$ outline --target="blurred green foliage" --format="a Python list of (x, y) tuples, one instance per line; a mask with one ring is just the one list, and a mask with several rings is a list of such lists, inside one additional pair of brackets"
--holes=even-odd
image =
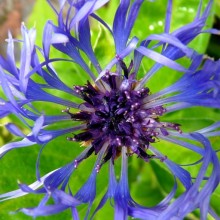
[[(157, 204), (172, 189), (173, 181), (172, 176), (161, 162), (153, 161), (147, 164), (137, 158), (130, 158), (129, 163), (129, 177), (132, 196), (141, 204), (151, 206)], [(0, 164), (1, 175), (0, 182), (0, 193), (4, 193), (18, 188), (16, 180), (29, 184), (35, 181), (35, 163), (40, 147), (41, 146), (33, 146), (31, 147), (12, 151), (2, 158)], [(166, 7), (164, 0), (156, 0), (155, 2), (145, 1), (139, 15), (131, 36), (136, 36), (140, 39), (144, 39), (150, 34), (163, 32)], [(42, 175), (52, 170), (64, 165), (74, 159), (81, 151), (81, 147), (76, 143), (66, 141), (66, 137), (60, 137), (48, 144), (42, 154), (40, 167)], [(219, 111), (197, 107), (190, 110), (185, 110), (164, 116), (163, 120), (181, 123), (183, 131), (193, 131), (204, 127), (220, 119)], [(92, 38), (94, 49), (103, 68), (115, 55), (113, 41), (108, 33), (103, 27), (99, 26), (94, 22)], [(0, 203), (0, 220), (27, 220), (32, 218), (21, 213), (11, 214), (9, 213), (23, 207), (29, 207), (36, 206), (40, 200), (42, 196), (29, 195), (24, 197)], [(42, 37), (44, 25), (48, 18), (56, 23), (56, 17), (48, 5), (45, 0), (37, 0), (33, 12), (30, 17), (27, 25), (29, 28), (35, 26), (37, 30), (37, 45), (42, 46)], [(179, 0), (174, 2), (171, 30), (174, 30), (179, 27), (192, 21), (196, 13), (199, 0)], [(59, 62), (54, 65), (59, 76), (70, 86), (78, 84), (85, 84), (87, 77), (83, 70), (74, 64), (63, 62)], [(154, 145), (177, 163), (191, 163), (200, 158), (196, 155), (187, 150), (164, 141), (160, 141)], [(174, 71), (164, 67), (154, 76), (148, 84), (153, 93), (169, 85), (177, 80), (182, 75)], [(87, 179), (93, 167), (95, 156), (84, 162), (74, 173), (70, 183), (70, 186), (74, 194)], [(107, 175), (107, 165), (105, 165), (98, 176), (97, 193), (97, 198), (94, 205), (95, 208), (107, 189), (108, 178)], [(104, 18), (111, 27), (113, 15), (115, 12), (118, 1), (112, 1), (97, 13)], [(208, 35), (203, 35), (189, 45), (201, 53), (205, 52), (209, 39)], [(48, 104), (36, 103), (36, 106), (49, 114), (53, 114), (61, 111), (64, 107), (49, 103)], [(96, 219), (104, 219), (109, 220), (113, 219), (113, 213), (111, 205), (108, 202), (104, 209), (98, 213)], [(58, 220), (63, 219), (67, 220), (71, 219), (71, 214), (69, 210), (60, 214), (49, 217), (40, 217), (36, 219), (42, 220), (45, 219)], [(7, 142), (13, 138), (7, 131), (0, 127), (0, 143)], [(212, 200), (212, 204), (215, 210), (220, 213), (218, 203), (220, 196), (220, 189), (218, 188), (214, 194)], [(140, 77), (144, 75), (153, 64), (153, 61), (145, 59), (140, 71)], [(195, 166), (187, 168), (195, 175), (198, 171), (200, 166)], [(86, 213), (87, 206), (80, 206), (79, 211), (81, 217)], [(52, 49), (51, 57), (61, 57), (65, 56)], [(199, 219), (199, 213), (195, 212), (186, 219)], [(212, 139), (214, 148), (217, 147), (220, 137)], [(12, 121), (17, 121), (13, 116), (1, 122)], [(208, 26), (211, 26), (213, 22), (213, 14), (208, 21)], [(180, 64), (187, 65), (187, 60), (182, 60)], [(120, 161), (116, 161), (116, 167), (120, 167)], [(60, 94), (66, 98), (71, 98), (71, 96)]]

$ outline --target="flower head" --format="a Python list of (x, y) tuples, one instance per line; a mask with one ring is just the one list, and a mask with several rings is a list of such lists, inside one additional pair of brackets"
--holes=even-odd
[[(11, 142), (1, 147), (0, 152), (1, 157), (13, 149), (31, 146), (35, 144), (42, 146), (37, 162), (37, 181), (29, 185), (19, 183), (21, 189), (0, 195), (1, 201), (22, 196), (28, 193), (43, 194), (43, 198), (38, 206), (33, 208), (20, 208), (21, 212), (34, 217), (55, 214), (71, 208), (73, 219), (79, 219), (77, 208), (84, 203), (89, 205), (84, 219), (92, 218), (105, 204), (108, 199), (113, 200), (114, 212), (115, 219), (125, 219), (129, 216), (140, 219), (182, 219), (198, 208), (202, 219), (206, 219), (208, 213), (216, 217), (209, 204), (211, 195), (219, 183), (219, 162), (215, 151), (208, 140), (209, 136), (219, 136), (219, 122), (198, 131), (192, 130), (190, 134), (183, 130), (178, 122), (165, 121), (163, 116), (169, 113), (196, 106), (215, 108), (220, 108), (220, 62), (206, 58), (187, 45), (199, 35), (204, 32), (219, 34), (216, 29), (203, 30), (210, 12), (213, 1), (209, 1), (204, 11), (201, 12), (202, 0), (199, 5), (197, 15), (192, 22), (170, 33), (172, 1), (168, 1), (167, 11), (165, 22), (164, 33), (151, 35), (141, 40), (130, 34), (144, 0), (122, 0), (119, 4), (114, 19), (112, 29), (102, 18), (95, 14), (96, 10), (104, 6), (108, 1), (99, 0), (81, 1), (59, 1), (60, 7), (57, 11), (52, 3), (48, 1), (57, 15), (58, 25), (53, 24), (50, 20), (45, 26), (41, 49), (35, 45), (36, 32), (34, 28), (29, 30), (22, 24), (22, 45), (20, 67), (16, 65), (14, 55), (14, 41), (9, 33), (7, 59), (0, 58), (0, 81), (4, 95), (0, 100), (0, 117), (3, 118), (11, 114), (15, 115), (31, 132), (27, 135), (13, 123), (9, 123), (4, 126), (13, 134), (20, 137), (21, 141)], [(130, 194), (128, 176), (128, 160), (135, 156), (148, 164), (151, 160), (164, 164), (173, 175), (174, 188), (156, 205), (152, 207), (146, 207), (136, 202)], [(39, 170), (39, 159), (45, 146), (54, 139), (62, 135), (67, 135), (67, 141), (76, 142), (86, 148), (76, 158), (72, 158), (68, 164), (41, 177)], [(155, 144), (158, 140), (164, 140), (190, 150), (198, 155), (201, 159), (194, 164), (202, 163), (201, 168), (194, 179), (189, 171), (158, 150)], [(110, 32), (114, 41), (115, 49), (115, 57), (103, 68), (99, 62), (91, 42), (91, 23), (93, 19)], [(62, 78), (62, 73), (57, 73), (53, 64), (60, 61), (69, 63), (73, 62), (81, 67), (90, 79), (82, 85), (67, 86)], [(147, 84), (150, 78), (156, 74), (164, 65), (184, 74), (177, 81), (168, 87), (156, 93), (152, 93)], [(88, 179), (76, 193), (72, 193), (70, 179), (74, 171), (92, 154), (96, 156), (96, 161)], [(105, 164), (109, 164), (109, 183), (107, 191), (94, 211), (90, 213), (93, 204), (96, 198), (96, 184), (99, 173)], [(55, 115), (49, 115), (39, 109), (37, 102), (49, 103), (54, 106), (63, 106), (62, 113)], [(141, 80), (139, 76), (140, 66), (145, 58), (152, 59), (155, 63)], [(51, 58), (50, 51), (54, 48), (69, 58)], [(116, 177), (115, 170), (115, 162), (121, 159), (120, 177)], [(176, 61), (181, 58), (187, 58), (190, 64), (187, 68)], [(52, 125), (59, 124), (65, 125), (66, 121), (70, 122), (69, 126), (65, 126), (55, 130)], [(176, 196), (176, 192), (179, 185), (184, 187), (183, 194)], [(207, 177), (207, 170), (212, 166), (212, 173)], [(50, 197), (54, 200), (54, 204), (47, 204)], [(69, 99), (63, 98), (62, 93), (68, 94)], [(67, 12), (65, 17), (63, 11), (67, 6)], [(90, 60), (92, 68), (87, 64)]]

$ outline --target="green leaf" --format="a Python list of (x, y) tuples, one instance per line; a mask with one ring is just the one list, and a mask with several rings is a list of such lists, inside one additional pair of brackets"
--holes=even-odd
[[(153, 160), (147, 164), (138, 158), (132, 157), (129, 161), (129, 177), (132, 196), (141, 204), (151, 206), (156, 204), (171, 190), (173, 183), (173, 177), (162, 162)], [(38, 146), (31, 147), (12, 151), (1, 159), (0, 168), (1, 172), (0, 185), (0, 193), (4, 193), (11, 190), (18, 189), (17, 180), (29, 184), (35, 181), (35, 164), (40, 147)], [(166, 7), (164, 0), (158, 0), (156, 1), (145, 1), (139, 15), (131, 36), (137, 36), (141, 41), (151, 34), (163, 32)], [(78, 143), (69, 142), (65, 139), (70, 134), (58, 138), (46, 146), (43, 152), (40, 165), (42, 175), (50, 171), (66, 164), (74, 159), (82, 150)], [(212, 110), (198, 107), (190, 110), (185, 110), (177, 112), (164, 116), (163, 120), (180, 123), (183, 131), (187, 132), (202, 128), (220, 119), (219, 110)], [(94, 23), (94, 28), (92, 32), (92, 41), (96, 55), (102, 67), (105, 67), (115, 55), (114, 43), (109, 33), (100, 26), (95, 28), (96, 22), (92, 20)], [(0, 220), (27, 220), (32, 218), (20, 213), (13, 215), (9, 214), (10, 211), (14, 211), (20, 208), (36, 206), (40, 200), (42, 196), (29, 195), (24, 197), (0, 203)], [(56, 18), (54, 13), (48, 5), (45, 0), (38, 0), (30, 17), (28, 23), (28, 27), (36, 26), (37, 32), (37, 45), (41, 47), (42, 43), (43, 28), (48, 18), (56, 24)], [(192, 21), (196, 14), (199, 0), (179, 0), (174, 2), (171, 31)], [(74, 63), (58, 62), (53, 65), (61, 79), (70, 87), (77, 84), (85, 84), (88, 77), (82, 69)], [(196, 161), (199, 157), (187, 150), (164, 141), (160, 141), (153, 146), (159, 150), (175, 162), (184, 163), (188, 163)], [(177, 80), (181, 74), (164, 67), (147, 84), (150, 88), (152, 93), (168, 86)], [(85, 183), (94, 165), (95, 156), (82, 163), (73, 175), (70, 182), (70, 186), (74, 194)], [(94, 203), (92, 210), (97, 206), (100, 200), (106, 191), (108, 186), (108, 170), (106, 164), (98, 174), (97, 189), (97, 198)], [(106, 6), (98, 11), (100, 16), (106, 18), (106, 22), (112, 27), (113, 19), (119, 1), (111, 1)], [(49, 103), (36, 102), (35, 107), (39, 110), (48, 114), (58, 114), (64, 107)], [(198, 39), (192, 42), (190, 46), (201, 53), (205, 52), (209, 38), (208, 34), (201, 34)], [(103, 210), (98, 213), (96, 219), (104, 219), (109, 220), (113, 219), (113, 209), (108, 201)], [(64, 220), (72, 219), (70, 209), (60, 214), (47, 217), (39, 217), (38, 220), (49, 219), (53, 220), (66, 219)], [(146, 58), (138, 75), (141, 77), (147, 72), (154, 62)], [(8, 142), (12, 137), (6, 130), (0, 127), (0, 144)], [(212, 201), (212, 205), (217, 212), (219, 212), (218, 202), (220, 195), (219, 187), (213, 195)], [(53, 90), (50, 93), (67, 99), (74, 100), (72, 95)], [(80, 219), (83, 219), (88, 207), (84, 205), (79, 207)], [(66, 56), (52, 49), (50, 57), (55, 57), (66, 58)], [(187, 168), (194, 176), (199, 171), (200, 165)], [(219, 141), (219, 137), (210, 139), (217, 149)], [(213, 21), (213, 13), (208, 21), (207, 28), (212, 26)], [(5, 120), (20, 123), (14, 116), (10, 117)], [(189, 62), (186, 58), (180, 61), (182, 65), (187, 66)], [(192, 214), (189, 219), (198, 219), (197, 215)], [(119, 159), (116, 163), (118, 171), (120, 164)], [(203, 10), (208, 1), (206, 0), (203, 5)], [(1, 121), (1, 123), (6, 123), (6, 121)], [(129, 58), (126, 62), (130, 62)], [(68, 125), (63, 124), (64, 127)]]

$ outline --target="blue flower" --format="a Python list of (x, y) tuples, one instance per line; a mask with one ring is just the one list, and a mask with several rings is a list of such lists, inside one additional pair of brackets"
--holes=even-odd
[[(20, 189), (0, 195), (1, 201), (12, 199), (28, 194), (42, 194), (43, 198), (37, 207), (29, 208), (22, 208), (18, 210), (30, 216), (45, 216), (55, 214), (70, 208), (74, 219), (80, 219), (76, 208), (83, 204), (88, 204), (85, 219), (92, 218), (105, 204), (107, 200), (114, 201), (114, 219), (125, 219), (129, 216), (140, 219), (182, 219), (195, 210), (200, 209), (201, 219), (206, 219), (208, 214), (218, 218), (210, 206), (210, 197), (220, 182), (219, 163), (216, 152), (212, 147), (208, 138), (220, 135), (220, 122), (215, 123), (206, 128), (188, 133), (181, 129), (181, 125), (177, 123), (164, 121), (163, 116), (169, 113), (196, 106), (212, 108), (220, 108), (220, 61), (215, 61), (200, 54), (187, 45), (198, 36), (205, 32), (219, 34), (217, 30), (212, 29), (204, 30), (211, 8), (213, 1), (209, 1), (203, 13), (201, 12), (202, 0), (199, 5), (197, 15), (192, 22), (170, 33), (172, 1), (168, 1), (167, 11), (165, 21), (164, 33), (151, 35), (141, 40), (130, 34), (144, 0), (121, 0), (116, 12), (112, 28), (100, 17), (94, 12), (106, 4), (109, 0), (69, 1), (59, 1), (61, 7), (57, 11), (52, 3), (48, 1), (57, 15), (58, 25), (53, 24), (50, 20), (46, 23), (42, 40), (43, 48), (39, 48), (35, 44), (36, 32), (34, 28), (28, 30), (23, 24), (21, 28), (22, 36), (22, 44), (20, 66), (16, 65), (14, 54), (14, 40), (9, 33), (8, 42), (7, 58), (0, 57), (0, 81), (4, 95), (0, 100), (0, 117), (4, 118), (11, 114), (16, 116), (20, 121), (19, 128), (23, 125), (31, 131), (27, 135), (13, 123), (9, 123), (4, 126), (14, 135), (20, 137), (20, 141), (10, 142), (0, 148), (0, 158), (13, 149), (32, 146), (36, 144), (41, 146), (36, 167), (37, 181), (29, 185), (19, 183)], [(147, 163), (151, 161), (161, 161), (172, 173), (174, 181), (173, 189), (155, 207), (148, 207), (138, 204), (130, 195), (128, 176), (128, 160), (135, 156)], [(39, 170), (39, 160), (44, 147), (55, 138), (68, 135), (67, 140), (76, 142), (86, 147), (79, 155), (66, 165), (41, 176)], [(113, 38), (115, 47), (115, 57), (103, 68), (99, 62), (93, 49), (91, 41), (91, 27), (90, 20), (97, 22), (107, 30)], [(201, 160), (189, 165), (202, 164), (196, 177), (192, 177), (190, 172), (182, 165), (177, 164), (158, 150), (155, 144), (158, 140), (164, 140), (190, 150), (199, 156)], [(72, 88), (68, 87), (63, 81), (61, 73), (57, 73), (52, 64), (60, 62), (73, 62), (81, 67), (90, 79), (82, 85), (76, 85)], [(170, 86), (152, 95), (151, 88), (146, 87), (148, 80), (152, 77), (164, 66), (183, 73), (182, 77)], [(68, 182), (77, 167), (93, 154), (97, 158), (89, 178), (74, 195)], [(92, 214), (91, 209), (96, 197), (96, 185), (98, 173), (108, 164), (109, 168), (109, 188)], [(34, 104), (39, 101), (49, 103), (53, 106), (64, 105), (64, 109), (59, 115), (48, 115)], [(139, 80), (140, 66), (144, 58), (152, 59), (156, 64)], [(51, 58), (50, 50), (54, 48), (64, 54), (66, 58)], [(67, 121), (72, 122), (71, 126), (54, 130), (53, 125)], [(118, 178), (115, 173), (115, 162), (121, 159), (121, 172)], [(190, 64), (187, 68), (176, 61), (182, 58), (187, 58)], [(180, 185), (185, 188), (181, 194), (175, 195)], [(67, 93), (71, 98), (67, 100), (58, 94)], [(212, 170), (208, 177), (206, 172), (208, 168)], [(54, 203), (47, 203), (51, 197)], [(92, 68), (87, 64), (88, 59), (91, 63)], [(67, 12), (64, 17), (64, 11), (67, 7)]]

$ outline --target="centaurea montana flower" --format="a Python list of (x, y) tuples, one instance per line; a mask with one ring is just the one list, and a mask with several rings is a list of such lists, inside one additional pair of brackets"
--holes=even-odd
[[(203, 60), (204, 56), (186, 46), (200, 34), (204, 32), (219, 34), (217, 30), (203, 30), (210, 12), (213, 1), (209, 1), (205, 11), (201, 12), (202, 0), (199, 5), (197, 15), (192, 22), (170, 33), (172, 0), (168, 2), (164, 34), (153, 34), (142, 40), (130, 35), (140, 9), (145, 0), (121, 0), (115, 15), (112, 28), (94, 12), (106, 4), (109, 0), (71, 1), (62, 0), (58, 11), (49, 0), (48, 2), (57, 14), (58, 25), (53, 24), (50, 20), (45, 26), (43, 40), (43, 50), (36, 46), (35, 41), (36, 32), (34, 28), (27, 30), (23, 24), (21, 28), (23, 39), (21, 53), (20, 67), (16, 66), (14, 55), (14, 39), (9, 35), (8, 42), (7, 59), (0, 57), (0, 80), (4, 96), (0, 100), (0, 117), (4, 118), (11, 114), (15, 115), (32, 132), (27, 135), (13, 123), (9, 123), (4, 126), (14, 135), (21, 137), (20, 141), (8, 143), (0, 148), (1, 157), (13, 149), (32, 146), (36, 144), (42, 146), (37, 163), (37, 181), (29, 185), (19, 183), (20, 189), (0, 195), (2, 201), (19, 197), (29, 193), (45, 195), (39, 205), (33, 208), (20, 208), (21, 212), (34, 217), (55, 214), (71, 208), (73, 219), (80, 219), (76, 208), (82, 204), (88, 204), (85, 219), (94, 218), (95, 214), (104, 206), (108, 199), (113, 202), (115, 220), (125, 219), (129, 216), (140, 219), (182, 219), (196, 209), (200, 210), (201, 219), (207, 219), (208, 212), (217, 219), (218, 217), (210, 207), (210, 198), (219, 183), (219, 162), (215, 151), (209, 142), (208, 137), (220, 135), (219, 122), (200, 130), (189, 133), (183, 131), (178, 123), (165, 122), (160, 118), (166, 114), (195, 106), (202, 106), (210, 108), (220, 108), (220, 62), (209, 59)], [(137, 203), (132, 197), (129, 190), (128, 173), (128, 160), (135, 155), (147, 163), (153, 160), (160, 161), (170, 170), (174, 178), (174, 187), (163, 200), (153, 207), (146, 207)], [(54, 139), (63, 135), (68, 135), (67, 140), (81, 143), (86, 146), (83, 152), (66, 165), (43, 176), (39, 174), (39, 159), (45, 146)], [(109, 31), (114, 40), (116, 56), (103, 69), (98, 60), (91, 44), (91, 27), (90, 20), (96, 21)], [(190, 150), (199, 155), (201, 159), (194, 164), (202, 163), (196, 178), (192, 177), (189, 171), (160, 152), (155, 145), (157, 139), (173, 143)], [(91, 79), (83, 85), (76, 85), (72, 88), (68, 87), (62, 80), (62, 73), (56, 73), (55, 68), (51, 64), (58, 61), (73, 62), (80, 66)], [(146, 85), (151, 77), (164, 66), (183, 73), (182, 77), (173, 84), (157, 93), (151, 94), (150, 89)], [(97, 157), (94, 167), (88, 179), (74, 195), (71, 190), (70, 178), (76, 168), (93, 153)], [(96, 197), (96, 186), (97, 176), (101, 168), (109, 163), (109, 186), (94, 213), (89, 213)], [(60, 115), (49, 115), (37, 109), (35, 102), (48, 102), (55, 106), (66, 106)], [(138, 75), (144, 56), (156, 62), (141, 80)], [(50, 58), (50, 51), (52, 47), (69, 57), (69, 59), (59, 58), (54, 59)], [(54, 130), (52, 125), (66, 121), (75, 122), (75, 126)], [(63, 99), (53, 91), (61, 91), (77, 98), (80, 102)], [(118, 179), (115, 173), (115, 162), (121, 158), (121, 173)], [(190, 64), (187, 69), (175, 61), (181, 58), (188, 58)], [(179, 185), (184, 186), (184, 192), (175, 198), (176, 192)], [(211, 166), (212, 171), (207, 177), (207, 170)], [(67, 13), (63, 17), (63, 10), (67, 7)], [(39, 53), (45, 60), (40, 62)], [(86, 60), (90, 60), (92, 68), (88, 65)], [(50, 197), (55, 202), (48, 204)], [(33, 77), (41, 78), (40, 82)], [(160, 47), (162, 52), (157, 52)]]

